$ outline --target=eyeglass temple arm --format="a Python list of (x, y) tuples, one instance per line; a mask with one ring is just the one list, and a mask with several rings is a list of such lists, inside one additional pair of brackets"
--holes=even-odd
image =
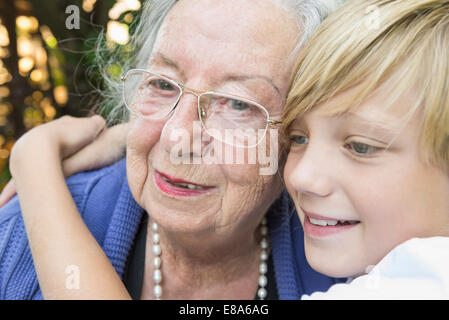
[(269, 124), (278, 125), (282, 124), (282, 121), (270, 119), (268, 121)]

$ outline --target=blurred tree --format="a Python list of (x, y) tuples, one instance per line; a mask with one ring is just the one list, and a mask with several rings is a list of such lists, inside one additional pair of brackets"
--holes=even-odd
[[(8, 70), (12, 77), (11, 81), (5, 84), (9, 91), (9, 101), (12, 106), (12, 111), (9, 118), (10, 122), (6, 129), (8, 137), (12, 134), (14, 138), (20, 137), (25, 131), (25, 127), (23, 121), (22, 107), (25, 97), (30, 94), (32, 89), (28, 86), (25, 78), (19, 76), (17, 45), (16, 26), (16, 17), (20, 14), (25, 14), (30, 12), (19, 12), (19, 9), (15, 7), (13, 1), (0, 1), (0, 16), (5, 27), (8, 33), (9, 44), (8, 51), (9, 54), (3, 60), (7, 70)], [(23, 7), (21, 11), (25, 11)]]
[[(107, 40), (110, 47), (127, 45), (128, 26), (134, 19), (134, 14), (141, 6), (141, 1), (136, 0), (0, 0), (0, 190), (10, 178), (7, 160), (11, 149), (15, 141), (28, 130), (36, 126), (66, 114), (77, 116), (84, 116), (88, 114), (98, 97), (97, 93), (98, 80), (88, 76), (86, 73), (93, 63), (99, 32), (107, 32)], [(71, 13), (66, 12), (67, 7), (73, 5), (80, 9), (80, 28), (68, 28), (65, 23)], [(91, 84), (95, 79), (95, 85)]]

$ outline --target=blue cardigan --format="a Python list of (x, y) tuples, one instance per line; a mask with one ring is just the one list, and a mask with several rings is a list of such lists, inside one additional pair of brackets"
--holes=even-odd
[[(122, 277), (127, 258), (144, 211), (135, 201), (130, 192), (126, 176), (126, 167), (125, 158), (112, 165), (95, 171), (79, 173), (67, 179), (67, 183), (78, 209), (90, 231), (101, 246), (118, 273)], [(280, 299), (299, 299), (304, 294), (310, 294), (315, 291), (325, 291), (333, 284), (342, 280), (327, 277), (312, 270), (305, 258), (302, 229), (293, 206), (287, 194), (283, 194), (270, 208), (268, 219), (276, 280)], [(36, 275), (17, 196), (0, 209), (0, 299), (43, 299)]]

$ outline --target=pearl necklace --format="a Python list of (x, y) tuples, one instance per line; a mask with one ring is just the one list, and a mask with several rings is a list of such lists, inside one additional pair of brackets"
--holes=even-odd
[[(268, 233), (268, 230), (266, 217), (263, 217), (261, 222), (260, 233), (262, 238), (260, 244), (261, 249), (259, 269), (258, 288), (257, 294), (260, 300), (264, 300), (267, 296), (267, 292), (266, 288), (268, 281), (266, 274), (268, 270), (267, 262), (268, 258), (268, 249), (269, 245), (267, 237)], [(160, 300), (163, 294), (161, 283), (162, 283), (161, 260), (161, 255), (160, 236), (158, 232), (158, 227), (157, 223), (153, 222), (151, 226), (153, 231), (152, 240), (153, 246), (152, 244), (153, 261), (153, 265), (155, 269), (153, 275), (153, 280), (155, 284), (153, 288), (153, 293), (156, 299), (156, 300)]]

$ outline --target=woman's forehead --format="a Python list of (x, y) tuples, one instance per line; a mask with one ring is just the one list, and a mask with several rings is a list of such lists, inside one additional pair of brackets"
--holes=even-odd
[[(171, 51), (177, 50), (195, 54), (199, 59), (220, 59), (248, 63), (262, 59), (278, 60), (283, 61), (290, 54), (295, 46), (298, 35), (298, 29), (294, 20), (288, 16), (287, 12), (270, 0), (261, 1), (266, 5), (258, 5), (253, 1), (242, 0), (240, 6), (236, 6), (232, 1), (197, 1), (186, 0), (178, 2), (165, 19), (158, 36), (157, 47), (167, 47)], [(197, 7), (201, 8), (200, 12), (195, 11)], [(200, 2), (205, 2), (204, 6), (200, 6)]]
[[(164, 62), (163, 68), (167, 67), (168, 60), (171, 72), (175, 68), (177, 80), (205, 90), (215, 90), (224, 83), (223, 79), (252, 78), (251, 84), (257, 85), (263, 92), (284, 100), (287, 92), (289, 76), (293, 61), (290, 57), (296, 42), (293, 38), (297, 36), (291, 21), (285, 22), (286, 18), (278, 22), (278, 30), (283, 30), (283, 34), (279, 35), (272, 31), (263, 30), (268, 19), (256, 12), (242, 13), (242, 17), (222, 13), (218, 22), (212, 23), (207, 19), (213, 19), (216, 13), (215, 8), (205, 7), (201, 14), (192, 15), (191, 8), (184, 12), (179, 8), (168, 16), (164, 22), (159, 33), (149, 62), (152, 67), (156, 63)], [(248, 19), (244, 20), (244, 15), (249, 15)], [(279, 11), (282, 16), (286, 13)], [(160, 60), (161, 55), (166, 59)]]
[(284, 30), (279, 26), (284, 26), (289, 20), (293, 21), (293, 15), (279, 5), (277, 0), (216, 0), (212, 1), (208, 0), (182, 0), (177, 2), (168, 14), (165, 20), (168, 21), (175, 18), (186, 23), (185, 27), (191, 25), (207, 33), (208, 29), (212, 35), (216, 30), (220, 30), (224, 33), (230, 30), (237, 29), (241, 32), (246, 30), (251, 31), (264, 29), (271, 33), (277, 33), (278, 36), (282, 34), (288, 33), (289, 29)]

